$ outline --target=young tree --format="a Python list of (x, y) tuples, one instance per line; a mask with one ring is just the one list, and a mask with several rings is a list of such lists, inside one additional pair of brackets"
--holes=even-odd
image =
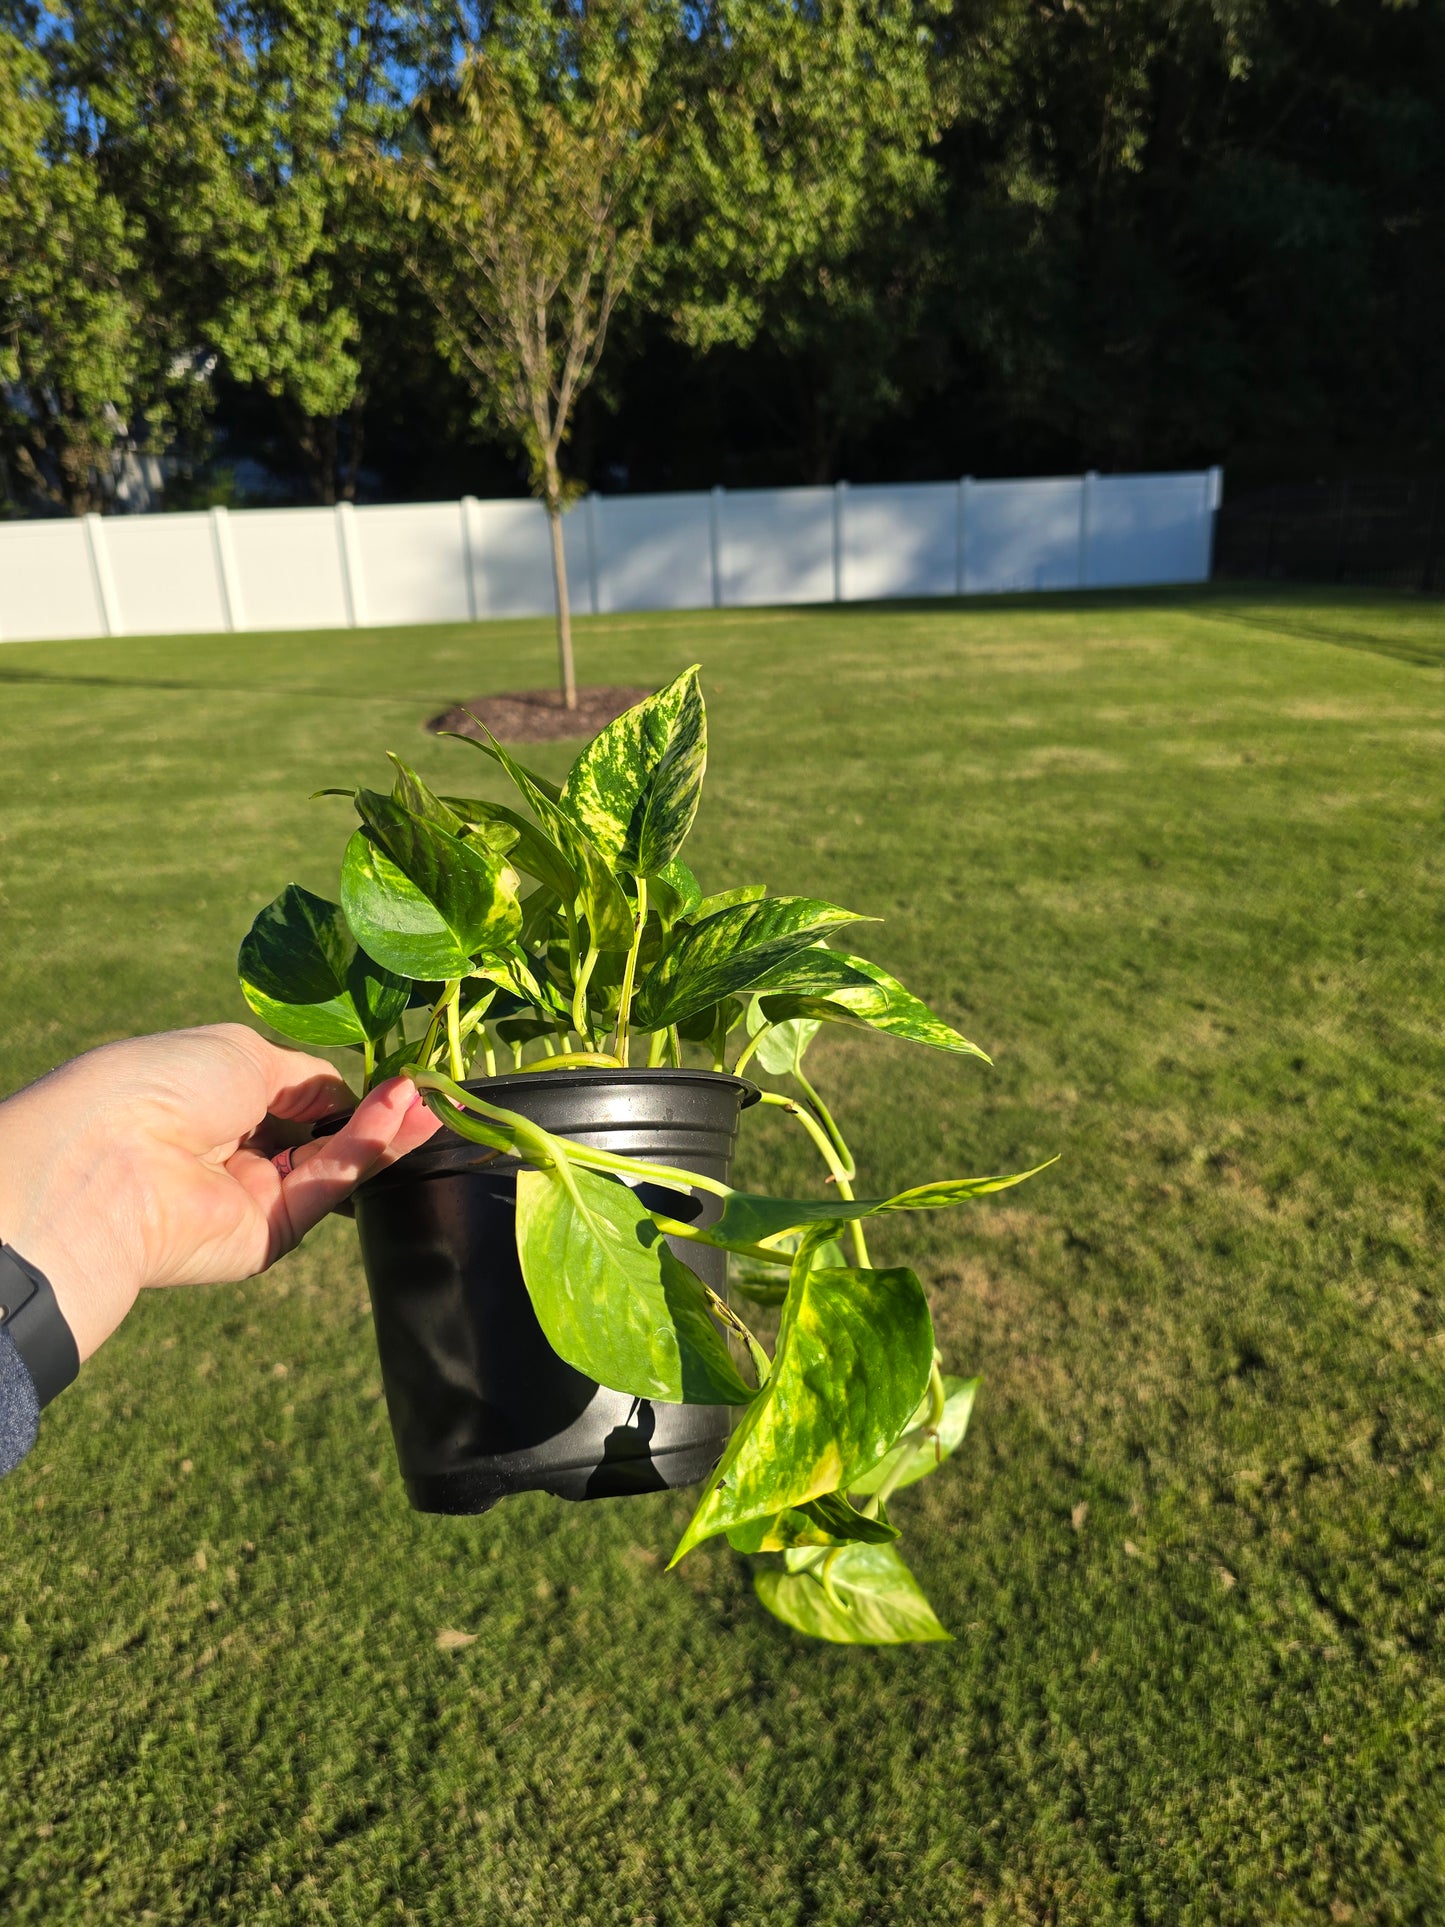
[(515, 0), (479, 15), (457, 85), (430, 98), (421, 117), (422, 151), (405, 166), (411, 207), (422, 234), (411, 264), (433, 299), (445, 353), (472, 384), (479, 410), (522, 448), (550, 521), (563, 697), (572, 706), (575, 690), (561, 518), (568, 491), (561, 460), (577, 400), (596, 375), (613, 313), (625, 298), (666, 312), (677, 334), (696, 347), (751, 341), (767, 314), (767, 293), (792, 273), (820, 267), (863, 234), (870, 211), (902, 209), (929, 175), (924, 148), (935, 132), (928, 27), (935, 0), (821, 0), (807, 7), (770, 0), (727, 0), (684, 8), (675, 0), (595, 0), (552, 8), (539, 0)]
[(570, 490), (560, 460), (578, 399), (596, 374), (612, 316), (646, 256), (654, 217), (644, 186), (655, 166), (665, 115), (652, 94), (658, 40), (626, 5), (592, 7), (553, 36), (536, 16), (529, 32), (480, 46), (467, 57), (454, 88), (430, 98), (423, 108), (424, 153), (408, 163), (405, 176), (411, 210), (420, 217), (421, 239), (409, 262), (435, 307), (442, 349), (473, 390), (479, 416), (494, 423), (525, 454), (534, 491), (546, 506), (551, 541), (561, 690), (568, 709), (577, 702), (562, 522)]

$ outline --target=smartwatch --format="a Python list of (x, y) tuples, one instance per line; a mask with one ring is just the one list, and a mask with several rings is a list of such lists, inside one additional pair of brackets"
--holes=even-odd
[(39, 1405), (45, 1407), (78, 1376), (79, 1358), (74, 1338), (46, 1276), (7, 1245), (0, 1244), (0, 1331), (9, 1336), (25, 1364), (34, 1385)]

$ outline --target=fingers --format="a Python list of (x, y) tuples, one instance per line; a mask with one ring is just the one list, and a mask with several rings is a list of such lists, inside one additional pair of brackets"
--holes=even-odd
[(399, 1076), (378, 1086), (362, 1100), (344, 1127), (333, 1135), (297, 1148), (291, 1154), (291, 1169), (281, 1182), (281, 1199), (293, 1244), (348, 1196), (357, 1183), (427, 1141), (439, 1127), (439, 1122), (426, 1108), (413, 1083)]

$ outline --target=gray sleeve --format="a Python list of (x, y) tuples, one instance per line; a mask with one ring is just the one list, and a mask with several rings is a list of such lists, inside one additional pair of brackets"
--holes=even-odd
[(40, 1408), (35, 1388), (26, 1365), (8, 1333), (0, 1330), (0, 1475), (11, 1472), (32, 1448), (37, 1434)]

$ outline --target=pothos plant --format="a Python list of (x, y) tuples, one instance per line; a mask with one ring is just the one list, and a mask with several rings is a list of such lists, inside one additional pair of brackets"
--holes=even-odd
[[(240, 950), (239, 973), (249, 1007), (283, 1035), (311, 1046), (349, 1046), (361, 1054), (367, 1086), (404, 1069), (453, 1132), (518, 1159), (516, 1233), (521, 1269), (542, 1329), (561, 1358), (607, 1387), (647, 1400), (734, 1405), (741, 1415), (672, 1558), (719, 1534), (744, 1553), (782, 1555), (755, 1583), (769, 1610), (803, 1632), (850, 1644), (948, 1638), (900, 1554), (888, 1505), (896, 1492), (934, 1470), (962, 1440), (978, 1381), (944, 1376), (924, 1289), (911, 1270), (872, 1264), (865, 1226), (881, 1214), (941, 1209), (1006, 1187), (1031, 1174), (937, 1180), (882, 1199), (855, 1196), (855, 1159), (803, 1063), (820, 1028), (837, 1023), (989, 1061), (880, 966), (835, 944), (859, 913), (811, 897), (771, 896), (757, 883), (705, 894), (681, 854), (699, 804), (706, 758), (705, 707), (695, 667), (606, 727), (578, 756), (560, 787), (523, 766), (494, 738), (461, 738), (502, 769), (524, 807), (434, 791), (394, 755), (391, 790), (320, 791), (351, 797), (360, 821), (342, 856), (339, 904), (292, 884), (258, 915)], [(788, 1086), (761, 1096), (806, 1133), (826, 1170), (830, 1196), (799, 1200), (753, 1194), (689, 1171), (597, 1150), (553, 1135), (484, 1093), (500, 1071), (679, 1066), (697, 1060), (719, 1072), (765, 1071)], [(649, 1208), (621, 1178), (716, 1196), (721, 1212), (704, 1228)], [(706, 1244), (734, 1254), (728, 1301), (707, 1288), (669, 1244)], [(771, 1351), (730, 1298), (779, 1309)]]

